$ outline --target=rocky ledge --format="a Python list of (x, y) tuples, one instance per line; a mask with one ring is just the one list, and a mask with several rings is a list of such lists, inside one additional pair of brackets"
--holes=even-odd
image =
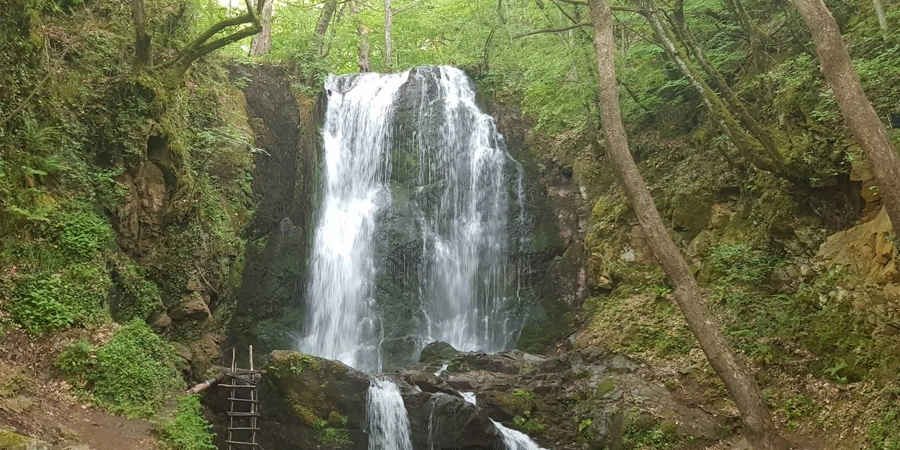
[[(670, 441), (717, 441), (730, 424), (729, 418), (714, 415), (693, 407), (677, 397), (664, 386), (662, 379), (644, 364), (621, 355), (593, 349), (573, 351), (553, 358), (513, 351), (500, 354), (460, 353), (443, 343), (433, 343), (423, 351), (423, 361), (383, 376), (391, 378), (400, 387), (409, 418), (413, 447), (417, 449), (494, 449), (497, 437), (492, 419), (528, 434), (543, 447), (559, 450), (600, 448), (619, 449), (629, 447), (628, 442), (643, 434)], [(371, 376), (340, 363), (295, 352), (275, 351), (269, 358), (261, 387), (261, 443), (264, 448), (366, 449), (368, 444), (366, 428), (366, 398)], [(228, 390), (220, 388), (206, 396), (211, 410), (215, 413), (217, 426), (224, 427)], [(217, 435), (224, 440), (223, 428)]]

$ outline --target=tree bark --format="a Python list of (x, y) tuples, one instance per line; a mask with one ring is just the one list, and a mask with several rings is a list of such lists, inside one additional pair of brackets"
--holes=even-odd
[(892, 224), (895, 236), (900, 236), (900, 157), (890, 140), (888, 133), (863, 91), (860, 79), (854, 68), (848, 51), (842, 40), (839, 27), (825, 4), (820, 0), (791, 0), (811, 32), (825, 78), (834, 92), (839, 108), (853, 136), (866, 154), (879, 187), (884, 206)]
[(132, 15), (135, 27), (135, 53), (132, 67), (135, 72), (139, 72), (152, 63), (151, 44), (151, 36), (147, 33), (146, 24), (146, 17), (143, 0), (132, 0)]
[(691, 84), (697, 91), (715, 122), (725, 133), (742, 155), (758, 168), (782, 175), (788, 174), (782, 157), (775, 148), (768, 148), (744, 128), (729, 110), (725, 103), (709, 86), (681, 48), (676, 45), (670, 29), (659, 18), (655, 6), (649, 1), (647, 6), (641, 13), (645, 15), (655, 35), (669, 56), (676, 64)]
[(323, 56), (325, 37), (332, 18), (337, 8), (337, 0), (327, 0), (322, 9), (315, 28), (310, 49), (311, 56), (317, 58)]
[(882, 31), (883, 35), (886, 37), (889, 30), (888, 24), (883, 5), (881, 0), (872, 0), (874, 9), (879, 23), (879, 26)]
[(392, 24), (393, 12), (391, 0), (384, 0), (385, 17), (384, 21), (385, 29), (385, 72), (392, 72)]
[(359, 0), (351, 0), (351, 13), (356, 24), (359, 42), (358, 43), (358, 65), (359, 71), (363, 73), (371, 71), (370, 54), (370, 47), (368, 37), (369, 31), (362, 21), (359, 16)]
[(257, 0), (263, 2), (260, 11), (260, 19), (261, 31), (253, 39), (250, 48), (250, 54), (256, 56), (264, 55), (268, 53), (272, 45), (271, 26), (273, 7), (273, 0)]
[(609, 161), (617, 178), (632, 206), (653, 251), (674, 288), (674, 297), (688, 325), (711, 365), (731, 394), (742, 416), (745, 437), (755, 450), (773, 450), (787, 448), (776, 432), (770, 413), (762, 398), (754, 379), (740, 361), (725, 339), (720, 325), (705, 303), (693, 273), (679, 251), (664, 225), (646, 184), (640, 174), (628, 147), (627, 137), (621, 117), (615, 71), (615, 46), (611, 11), (605, 0), (588, 0), (595, 32), (594, 42), (600, 89), (600, 114)]

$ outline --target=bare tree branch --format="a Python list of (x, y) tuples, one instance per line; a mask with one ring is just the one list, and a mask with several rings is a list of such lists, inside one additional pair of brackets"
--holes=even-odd
[(563, 32), (584, 27), (590, 27), (593, 25), (588, 22), (583, 22), (571, 26), (559, 28), (546, 29), (538, 30), (523, 34), (511, 37), (514, 39), (540, 34), (551, 33), (556, 33)]

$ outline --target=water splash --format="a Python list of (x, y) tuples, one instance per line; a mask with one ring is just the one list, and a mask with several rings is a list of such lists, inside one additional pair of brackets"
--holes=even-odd
[(367, 394), (367, 428), (369, 435), (368, 450), (412, 450), (409, 421), (400, 391), (396, 384), (388, 380), (373, 379)]
[(473, 405), (477, 405), (476, 393), (472, 392), (460, 392), (460, 394), (464, 400), (472, 404)]
[(547, 450), (542, 448), (528, 436), (521, 432), (507, 428), (501, 424), (492, 420), (500, 440), (506, 450)]

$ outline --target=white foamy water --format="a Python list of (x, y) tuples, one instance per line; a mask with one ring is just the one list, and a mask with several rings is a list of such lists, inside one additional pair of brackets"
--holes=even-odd
[(492, 420), (493, 423), (497, 431), (498, 436), (504, 446), (505, 450), (547, 450), (542, 448), (528, 436), (521, 432), (507, 428), (501, 424)]
[(369, 434), (368, 441), (368, 450), (412, 450), (408, 417), (399, 388), (390, 380), (373, 379), (367, 394), (367, 430)]
[(460, 392), (460, 394), (464, 400), (474, 405), (477, 405), (476, 394), (473, 392)]
[(379, 347), (382, 336), (382, 325), (375, 308), (373, 285), (376, 270), (373, 257), (373, 237), (377, 212), (390, 204), (391, 198), (386, 184), (390, 176), (390, 127), (395, 93), (406, 82), (408, 73), (389, 75), (365, 74), (353, 79), (329, 77), (326, 87), (330, 93), (322, 134), (325, 159), (325, 189), (313, 246), (307, 301), (306, 337), (299, 344), (302, 351), (324, 358), (338, 360), (361, 370), (378, 371), (381, 367)]

